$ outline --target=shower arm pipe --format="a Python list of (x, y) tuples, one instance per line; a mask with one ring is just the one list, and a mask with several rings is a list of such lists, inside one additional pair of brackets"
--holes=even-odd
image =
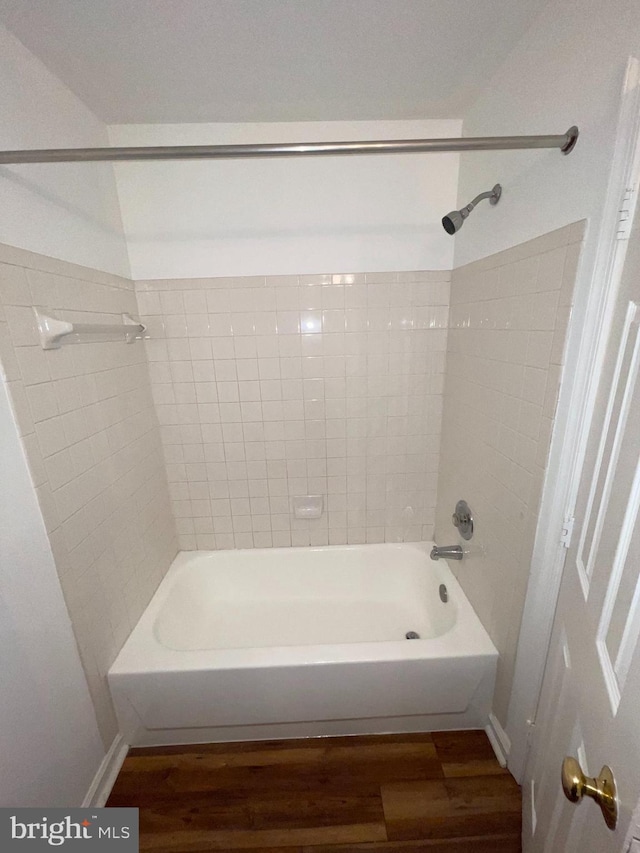
[(331, 142), (243, 144), (125, 147), (47, 149), (29, 149), (0, 151), (0, 165), (35, 163), (113, 161), (177, 160), (212, 159), (243, 159), (281, 157), (425, 153), (556, 148), (566, 155), (572, 151), (577, 141), (579, 132), (574, 125), (565, 134), (496, 137), (454, 138)]
[[(481, 200), (487, 199), (491, 199), (496, 197), (496, 192), (494, 188), (490, 191), (484, 192), (476, 196), (475, 198), (462, 208), (460, 212), (465, 216), (469, 214)], [(466, 211), (466, 214), (463, 212)]]

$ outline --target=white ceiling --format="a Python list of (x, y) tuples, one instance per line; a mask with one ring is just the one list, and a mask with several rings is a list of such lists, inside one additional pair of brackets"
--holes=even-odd
[(547, 0), (0, 0), (0, 20), (106, 123), (227, 122), (441, 118), (461, 117)]

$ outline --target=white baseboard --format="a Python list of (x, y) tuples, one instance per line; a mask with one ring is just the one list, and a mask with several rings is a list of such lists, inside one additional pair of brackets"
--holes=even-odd
[(506, 767), (511, 747), (511, 743), (507, 734), (498, 720), (491, 711), (489, 714), (489, 721), (485, 730), (498, 761), (502, 767)]
[(94, 807), (99, 808), (105, 805), (128, 752), (129, 748), (122, 735), (118, 733), (101, 763), (82, 803), (82, 808)]

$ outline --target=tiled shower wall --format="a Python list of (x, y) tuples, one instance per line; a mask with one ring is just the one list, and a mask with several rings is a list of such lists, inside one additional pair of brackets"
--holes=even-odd
[[(436, 541), (442, 544), (459, 541), (467, 552), (464, 561), (451, 564), (464, 590), (500, 653), (493, 710), (503, 726), (506, 720), (518, 640), (559, 387), (565, 338), (583, 233), (583, 223), (577, 223), (453, 271), (436, 531)], [(467, 543), (458, 538), (450, 519), (457, 499), (465, 498), (473, 511), (475, 524), (474, 538)]]
[(106, 681), (107, 671), (178, 551), (155, 412), (153, 408), (144, 345), (96, 339), (45, 351), (40, 347), (32, 309), (35, 305), (51, 311), (60, 318), (82, 322), (120, 323), (122, 312), (137, 313), (132, 281), (1, 245), (0, 249), (0, 360), (13, 405), (103, 737), (107, 748), (118, 730)]
[[(439, 455), (442, 390), (447, 333), (450, 272), (423, 271), (410, 273), (225, 278), (140, 281), (136, 285), (140, 316), (148, 326), (147, 354), (181, 549), (217, 549), (419, 540), (432, 537)], [(307, 495), (324, 495), (325, 512), (319, 520), (296, 520), (291, 513), (291, 498)]]

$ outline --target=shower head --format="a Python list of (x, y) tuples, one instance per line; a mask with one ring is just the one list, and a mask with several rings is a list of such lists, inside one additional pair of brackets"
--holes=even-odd
[(455, 234), (462, 226), (464, 222), (478, 202), (486, 198), (490, 199), (490, 204), (494, 205), (498, 203), (501, 195), (502, 189), (500, 184), (496, 184), (491, 191), (485, 192), (477, 196), (467, 205), (459, 210), (452, 211), (442, 218), (442, 224), (446, 232), (451, 235)]

